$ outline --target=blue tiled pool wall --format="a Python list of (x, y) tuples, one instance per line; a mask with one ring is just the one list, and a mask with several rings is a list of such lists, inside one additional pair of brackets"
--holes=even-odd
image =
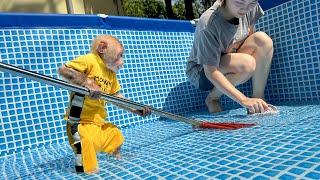
[[(91, 29), (0, 29), (0, 41), (1, 61), (53, 77), (57, 77), (57, 68), (68, 60), (87, 53), (90, 48), (91, 39), (99, 34), (111, 34), (119, 38), (126, 50), (125, 57), (126, 64), (124, 69), (120, 71), (118, 77), (122, 86), (122, 93), (127, 97), (135, 101), (172, 112), (180, 114), (202, 108), (203, 104), (200, 100), (205, 98), (205, 92), (198, 92), (188, 81), (184, 74), (186, 61), (192, 44), (193, 33), (187, 32), (161, 32)], [(0, 73), (1, 118), (0, 131), (0, 138), (1, 156), (37, 146), (42, 146), (49, 143), (58, 143), (66, 140), (63, 116), (68, 102), (68, 91), (4, 73)], [(111, 105), (108, 106), (109, 120), (121, 127), (143, 123), (147, 121), (154, 121), (160, 118), (154, 115), (144, 118), (126, 112)]]
[(263, 29), (274, 39), (275, 54), (272, 65), (266, 92), (268, 99), (279, 101), (320, 101), (320, 18), (319, 13), (320, 5), (320, 1), (316, 0), (307, 0), (301, 1), (297, 0), (293, 0), (271, 9), (270, 9), (258, 24), (258, 29)]
[(292, 0), (279, 0), (275, 1), (265, 0), (259, 0), (259, 3), (264, 10), (268, 10), (269, 9), (277, 6)]
[[(36, 71), (50, 76), (57, 77), (56, 68), (68, 60), (88, 51), (92, 38), (96, 35), (105, 33), (115, 35), (123, 42), (126, 49), (126, 68), (120, 71), (119, 76), (123, 89), (123, 93), (130, 99), (180, 114), (204, 108), (203, 103), (206, 93), (195, 90), (188, 82), (184, 74), (185, 64), (192, 44), (193, 34), (189, 32), (161, 32), (93, 29), (50, 29), (46, 28), (32, 29), (0, 29), (0, 43), (1, 61)], [(266, 11), (266, 15), (258, 22), (257, 29), (265, 31), (274, 39), (276, 51), (266, 91), (266, 99), (273, 101), (319, 100), (319, 30), (319, 21), (318, 12), (319, 2), (310, 0), (305, 2), (291, 1)], [(6, 74), (0, 73), (0, 95), (1, 109), (0, 138), (1, 156), (51, 143), (65, 142), (63, 114), (68, 101), (68, 92), (60, 89)], [(149, 121), (156, 121), (159, 117), (154, 116), (143, 118), (127, 113), (112, 106), (108, 106), (109, 120), (121, 127), (135, 125)], [(251, 87), (250, 82), (239, 88), (249, 95)], [(228, 103), (228, 108), (237, 105), (224, 97), (223, 104)]]

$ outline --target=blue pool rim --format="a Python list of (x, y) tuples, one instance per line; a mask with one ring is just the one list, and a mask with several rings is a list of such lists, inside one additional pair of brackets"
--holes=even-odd
[(109, 15), (105, 17), (97, 15), (64, 14), (56, 14), (34, 13), (0, 13), (0, 28), (5, 29), (5, 28), (24, 29), (47, 27), (54, 28), (71, 28), (96, 29), (123, 30), (151, 31), (178, 32), (189, 32), (194, 33), (195, 28), (190, 21), (182, 20), (151, 19), (134, 17), (118, 16), (109, 16)]

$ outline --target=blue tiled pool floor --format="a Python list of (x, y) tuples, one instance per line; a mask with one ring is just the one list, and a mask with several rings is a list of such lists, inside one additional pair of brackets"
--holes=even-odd
[(320, 107), (319, 103), (305, 105), (295, 105), (291, 106), (279, 105), (280, 114), (269, 116), (246, 116), (244, 108), (224, 112), (213, 116), (204, 111), (185, 115), (210, 121), (230, 121), (255, 122), (259, 125), (252, 128), (242, 129), (234, 131), (200, 130), (193, 129), (188, 125), (183, 123), (163, 120), (123, 129), (126, 141), (122, 149), (123, 160), (117, 160), (104, 154), (99, 154), (100, 173), (95, 175), (75, 174), (73, 167), (73, 154), (68, 144), (58, 144), (5, 157), (0, 159), (2, 178), (7, 179), (25, 178), (72, 179), (95, 179), (99, 178), (116, 179), (276, 179), (320, 179)]

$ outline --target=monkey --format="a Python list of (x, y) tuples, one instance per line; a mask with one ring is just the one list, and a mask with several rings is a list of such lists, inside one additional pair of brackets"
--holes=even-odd
[[(91, 50), (88, 54), (80, 56), (63, 64), (57, 71), (64, 79), (73, 84), (87, 88), (89, 91), (89, 95), (85, 95), (74, 92), (70, 92), (69, 104), (64, 117), (67, 121), (67, 133), (70, 145), (75, 153), (75, 168), (76, 172), (82, 172), (90, 174), (99, 172), (98, 163), (96, 152), (104, 152), (112, 155), (117, 159), (121, 158), (120, 148), (124, 141), (124, 137), (119, 128), (111, 123), (106, 121), (107, 113), (105, 106), (107, 102), (100, 97), (104, 93), (121, 98), (125, 98), (121, 91), (121, 86), (116, 76), (117, 72), (124, 67), (124, 62), (123, 55), (125, 50), (122, 43), (115, 37), (111, 35), (99, 35), (92, 40)], [(117, 104), (115, 104), (119, 107), (141, 116), (146, 116), (151, 114), (151, 110), (147, 106), (141, 109), (134, 109)]]

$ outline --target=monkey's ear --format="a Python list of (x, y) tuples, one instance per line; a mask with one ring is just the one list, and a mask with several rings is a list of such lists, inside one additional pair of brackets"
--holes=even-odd
[(108, 43), (105, 41), (100, 41), (98, 45), (97, 50), (99, 53), (105, 53), (108, 46)]

